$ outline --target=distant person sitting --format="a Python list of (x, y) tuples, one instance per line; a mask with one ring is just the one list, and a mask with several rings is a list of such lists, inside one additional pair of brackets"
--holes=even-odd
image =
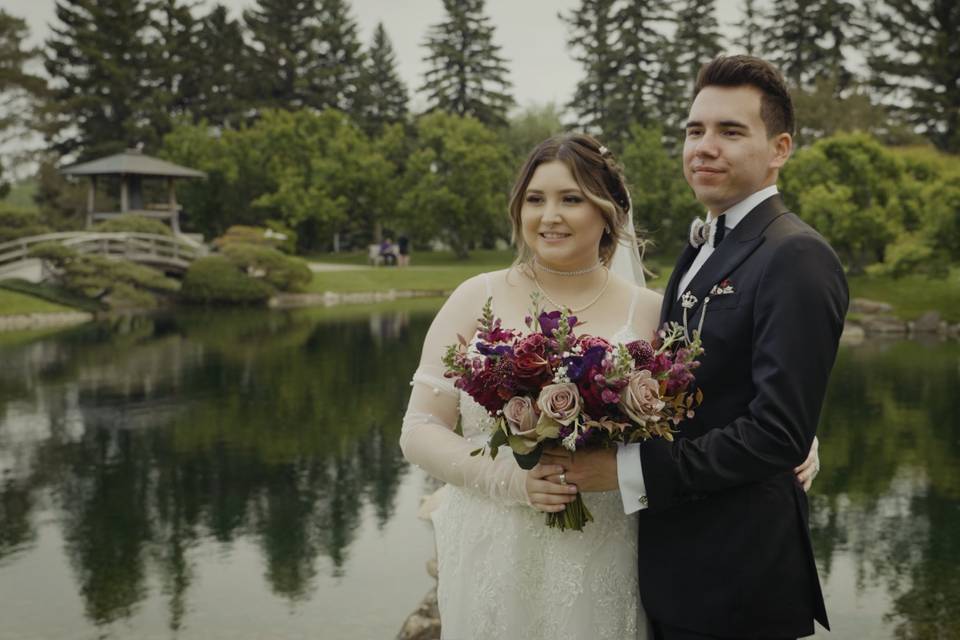
[(380, 248), (380, 255), (385, 265), (397, 265), (397, 249), (390, 237), (386, 237), (381, 243)]
[(398, 253), (398, 267), (405, 267), (409, 265), (410, 258), (409, 251), (409, 239), (405, 236), (399, 236), (397, 245)]

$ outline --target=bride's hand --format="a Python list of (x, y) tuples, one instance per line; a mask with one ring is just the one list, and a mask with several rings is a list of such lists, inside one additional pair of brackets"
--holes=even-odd
[(819, 443), (817, 437), (815, 436), (807, 458), (802, 464), (794, 469), (797, 479), (802, 485), (805, 492), (809, 491), (813, 481), (820, 469), (820, 462), (818, 454)]
[(564, 467), (557, 465), (539, 464), (526, 473), (526, 490), (530, 504), (536, 509), (545, 512), (558, 512), (563, 511), (566, 505), (574, 500), (578, 489), (573, 484), (562, 484), (561, 476), (564, 472)]

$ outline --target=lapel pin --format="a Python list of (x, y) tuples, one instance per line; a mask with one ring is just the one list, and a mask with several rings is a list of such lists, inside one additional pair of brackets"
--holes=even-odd
[(710, 291), (710, 295), (715, 296), (726, 295), (735, 293), (735, 289), (732, 282), (728, 279), (724, 279), (713, 287)]

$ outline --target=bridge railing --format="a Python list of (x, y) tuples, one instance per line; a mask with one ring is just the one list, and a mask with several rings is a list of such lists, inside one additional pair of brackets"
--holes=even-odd
[(128, 259), (137, 262), (142, 262), (186, 268), (194, 259), (207, 255), (208, 250), (206, 246), (187, 237), (133, 232), (56, 232), (17, 239), (0, 244), (0, 267), (30, 258), (30, 252), (35, 246), (45, 243), (55, 243), (72, 248), (81, 253), (90, 253)]

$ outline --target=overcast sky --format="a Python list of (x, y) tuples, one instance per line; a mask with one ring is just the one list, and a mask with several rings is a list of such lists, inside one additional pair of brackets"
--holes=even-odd
[[(486, 0), (486, 12), (496, 27), (495, 40), (508, 62), (515, 99), (522, 106), (551, 102), (566, 103), (572, 95), (576, 83), (581, 76), (581, 68), (568, 54), (566, 25), (558, 17), (558, 12), (568, 13), (580, 4), (579, 0)], [(442, 0), (351, 0), (352, 12), (360, 28), (361, 40), (367, 46), (377, 22), (383, 21), (397, 54), (399, 72), (410, 90), (414, 112), (420, 106), (416, 90), (421, 84), (424, 70), (422, 42), (429, 26), (443, 19)], [(48, 24), (55, 19), (54, 0), (2, 0), (5, 10), (28, 21), (32, 43), (39, 44), (49, 35)], [(732, 36), (736, 33), (734, 26), (740, 17), (740, 0), (718, 0), (718, 19), (724, 32)], [(221, 0), (235, 16), (253, 4), (253, 0)], [(209, 8), (215, 3), (207, 1), (202, 4)]]

